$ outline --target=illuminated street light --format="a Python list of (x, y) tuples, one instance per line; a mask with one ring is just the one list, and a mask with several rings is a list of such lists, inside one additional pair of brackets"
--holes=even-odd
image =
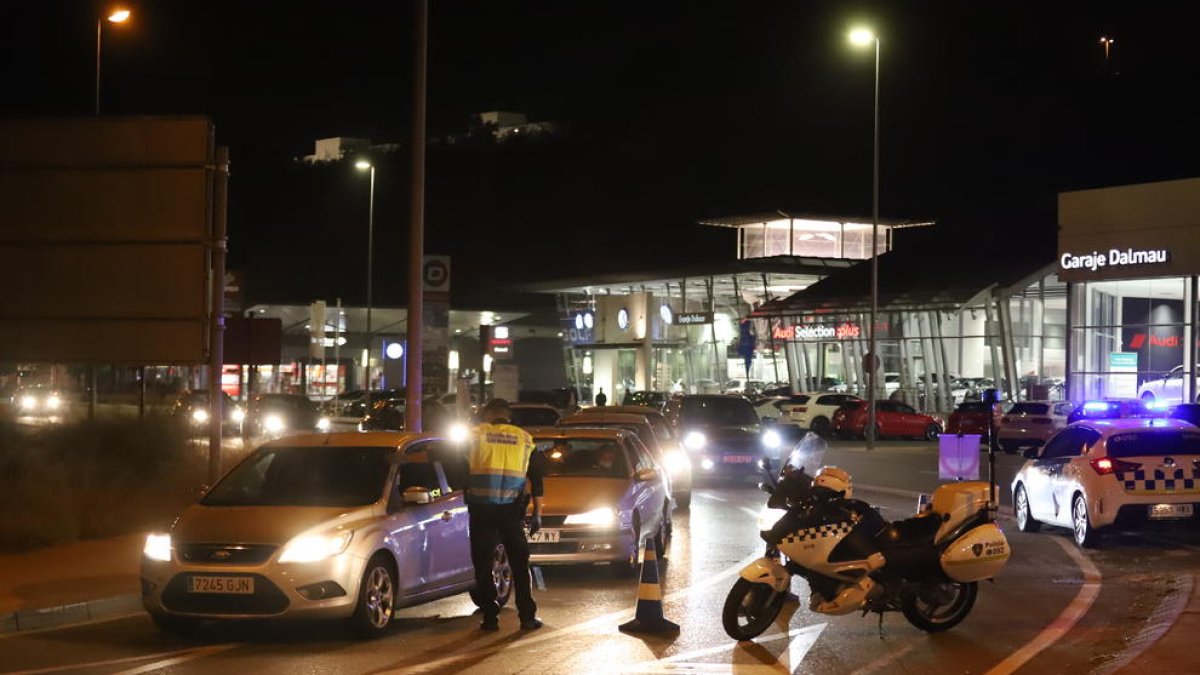
[(1110, 47), (1116, 41), (1105, 36), (1099, 38), (1099, 42), (1104, 48), (1106, 63), (1109, 59), (1110, 55)]
[[(101, 42), (103, 19), (97, 19), (96, 26), (96, 58), (95, 81), (95, 90), (94, 113), (97, 117), (100, 113), (100, 85), (101, 63)], [(120, 8), (113, 11), (107, 18), (108, 22), (116, 24), (122, 24), (128, 21), (131, 16), (131, 12), (127, 9)]]
[(868, 332), (868, 363), (863, 364), (867, 372), (868, 404), (868, 417), (866, 431), (867, 446), (869, 450), (874, 448), (877, 414), (876, 397), (876, 382), (880, 361), (877, 351), (878, 273), (879, 168), (880, 128), (880, 107), (879, 92), (880, 70), (880, 39), (870, 30), (862, 27), (852, 30), (848, 37), (855, 46), (866, 47), (873, 43), (875, 54), (874, 105), (872, 221), (870, 285), (871, 299)]
[[(366, 269), (367, 278), (366, 291), (366, 354), (370, 353), (372, 338), (373, 277), (373, 222), (375, 187), (375, 168), (372, 163), (365, 159), (360, 159), (355, 162), (355, 168), (360, 171), (369, 171), (369, 185), (368, 236), (368, 247)], [(371, 395), (370, 363), (369, 358), (364, 361), (364, 384), (366, 409), (370, 411)]]

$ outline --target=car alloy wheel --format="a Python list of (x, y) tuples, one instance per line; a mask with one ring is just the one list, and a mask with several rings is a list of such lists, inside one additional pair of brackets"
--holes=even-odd
[(380, 553), (370, 559), (366, 566), (359, 590), (359, 599), (352, 620), (355, 629), (363, 636), (369, 638), (379, 637), (386, 633), (392, 622), (396, 598), (395, 574), (387, 559), (386, 554)]
[(1099, 534), (1091, 525), (1086, 506), (1086, 502), (1083, 494), (1077, 494), (1073, 500), (1072, 515), (1073, 533), (1076, 544), (1083, 548), (1093, 548), (1098, 544)]
[(937, 440), (941, 432), (940, 427), (936, 424), (929, 424), (926, 429), (924, 436), (925, 440), (930, 441)]
[(1032, 517), (1029, 505), (1027, 492), (1023, 485), (1019, 485), (1016, 490), (1014, 497), (1014, 513), (1016, 518), (1018, 529), (1022, 532), (1037, 532), (1040, 528), (1040, 523)]
[(505, 547), (501, 544), (496, 547), (493, 558), (492, 577), (496, 593), (496, 604), (500, 607), (505, 606), (510, 598), (513, 586), (513, 575)]

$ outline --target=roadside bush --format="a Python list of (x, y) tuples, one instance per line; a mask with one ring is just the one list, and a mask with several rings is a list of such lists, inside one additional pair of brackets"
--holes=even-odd
[(180, 428), (163, 419), (139, 420), (103, 420), (60, 426), (20, 430), (0, 424), (0, 550), (19, 550), (79, 539), (117, 535), (166, 524), (182, 507), (194, 499), (205, 476), (207, 447), (189, 442)]

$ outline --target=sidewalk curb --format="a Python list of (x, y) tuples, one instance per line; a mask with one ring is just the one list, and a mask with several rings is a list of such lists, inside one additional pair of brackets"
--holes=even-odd
[(21, 611), (0, 615), (0, 635), (19, 632), (61, 627), (93, 621), (132, 615), (142, 611), (141, 597), (135, 593), (49, 607)]
[[(884, 486), (879, 486), (864, 484), (855, 484), (858, 489), (896, 497), (905, 497), (917, 500), (921, 494), (932, 494), (913, 490), (909, 490)], [(1011, 506), (1003, 505), (998, 506), (998, 512), (1002, 515), (1009, 517), (1013, 517), (1013, 511)]]

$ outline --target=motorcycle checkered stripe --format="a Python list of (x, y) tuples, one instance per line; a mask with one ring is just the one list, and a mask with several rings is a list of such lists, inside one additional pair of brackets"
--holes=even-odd
[(1200, 494), (1200, 468), (1176, 468), (1168, 469), (1142, 470), (1119, 472), (1118, 479), (1123, 482), (1123, 486), (1126, 492), (1139, 493), (1169, 493), (1174, 494), (1195, 493)]
[(842, 521), (844, 522), (833, 524), (826, 524), (811, 528), (807, 528), (799, 530), (787, 536), (783, 539), (783, 543), (790, 544), (830, 537), (837, 537), (849, 533), (853, 526), (850, 522)]

